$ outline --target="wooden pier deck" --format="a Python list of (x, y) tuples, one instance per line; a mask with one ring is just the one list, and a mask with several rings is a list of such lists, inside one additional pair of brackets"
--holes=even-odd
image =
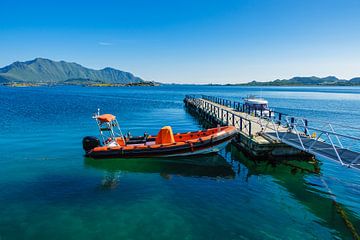
[[(184, 100), (185, 106), (196, 114), (202, 119), (213, 125), (219, 124), (235, 126), (239, 133), (234, 143), (251, 156), (257, 158), (270, 158), (278, 159), (279, 157), (294, 158), (292, 157), (312, 158), (315, 156), (320, 156), (327, 159), (337, 161), (346, 166), (360, 169), (360, 153), (344, 147), (338, 137), (344, 137), (351, 141), (360, 143), (360, 138), (352, 136), (336, 133), (330, 124), (330, 131), (323, 129), (319, 129), (308, 126), (308, 120), (301, 118), (297, 120), (282, 113), (274, 111), (268, 111), (265, 115), (257, 109), (250, 109), (246, 106), (238, 102), (231, 101), (215, 97), (204, 96), (200, 97), (186, 96)], [(334, 138), (338, 141), (339, 145), (334, 145)], [(326, 140), (319, 137), (326, 136)], [(286, 120), (284, 123), (284, 115)], [(316, 137), (317, 133), (320, 136)]]
[[(311, 156), (298, 149), (292, 147), (265, 133), (273, 133), (274, 131), (269, 128), (264, 128), (264, 126), (268, 126), (272, 124), (271, 122), (260, 118), (251, 113), (240, 112), (228, 105), (224, 105), (202, 98), (192, 98), (188, 97), (184, 99), (185, 106), (196, 113), (203, 119), (213, 124), (228, 125), (234, 126), (238, 129), (239, 133), (234, 143), (241, 148), (252, 157), (259, 158), (295, 157), (302, 156), (311, 157)], [(287, 128), (278, 125), (277, 127), (279, 132), (288, 132)]]

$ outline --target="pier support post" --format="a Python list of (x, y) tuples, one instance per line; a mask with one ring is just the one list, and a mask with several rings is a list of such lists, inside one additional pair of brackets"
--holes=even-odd
[(251, 129), (251, 121), (249, 121), (249, 126), (248, 124), (249, 128), (249, 137), (251, 137), (251, 132), (252, 134)]
[(224, 116), (223, 111), (224, 111), (222, 107), (221, 112), (221, 120), (223, 123), (223, 114)]
[(227, 115), (226, 113), (227, 117), (226, 125), (229, 125), (229, 113), (230, 112), (226, 111)]

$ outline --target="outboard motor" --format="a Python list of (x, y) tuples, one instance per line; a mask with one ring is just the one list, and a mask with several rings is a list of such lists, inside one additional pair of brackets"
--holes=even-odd
[(94, 148), (100, 146), (100, 142), (98, 138), (91, 136), (87, 136), (85, 137), (84, 137), (82, 142), (83, 146), (83, 149), (86, 151), (84, 152), (88, 152)]

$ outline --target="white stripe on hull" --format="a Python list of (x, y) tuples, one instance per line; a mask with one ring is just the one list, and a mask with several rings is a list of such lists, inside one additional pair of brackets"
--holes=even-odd
[(226, 146), (231, 140), (226, 141), (218, 145), (212, 146), (214, 147), (206, 148), (204, 149), (191, 152), (176, 154), (172, 154), (160, 156), (163, 157), (187, 156), (194, 155), (205, 154), (214, 153), (219, 151), (225, 148)]

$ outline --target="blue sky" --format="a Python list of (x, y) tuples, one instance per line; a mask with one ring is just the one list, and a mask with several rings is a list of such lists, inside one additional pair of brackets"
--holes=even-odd
[(192, 83), (230, 83), (245, 82), (253, 80), (264, 81), (295, 76), (323, 76), (334, 75), (344, 79), (360, 75), (360, 0), (238, 0), (214, 1), (210, 0), (154, 1), (135, 0), (72, 1), (17, 1), (1, 0), (0, 5), (0, 66), (4, 66), (18, 60), (23, 61), (39, 57), (76, 62), (88, 67), (98, 69), (108, 66), (131, 72), (145, 79), (163, 82)]

